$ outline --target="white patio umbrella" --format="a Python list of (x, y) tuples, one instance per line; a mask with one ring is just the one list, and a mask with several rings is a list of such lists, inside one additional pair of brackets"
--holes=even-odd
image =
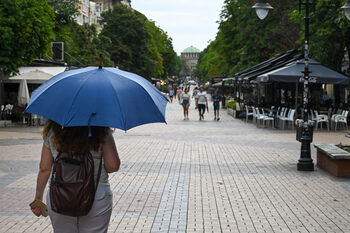
[(26, 79), (22, 79), (20, 82), (18, 93), (18, 104), (21, 106), (23, 106), (29, 103), (30, 98), (28, 88)]

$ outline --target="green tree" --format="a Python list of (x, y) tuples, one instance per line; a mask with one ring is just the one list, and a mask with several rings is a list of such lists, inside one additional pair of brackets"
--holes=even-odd
[[(345, 0), (318, 0), (315, 9), (312, 10), (310, 16), (310, 57), (335, 70), (341, 71), (342, 61), (346, 52), (345, 48), (350, 52), (350, 22), (344, 15), (341, 8), (345, 3)], [(300, 13), (296, 10), (290, 14), (290, 18), (297, 24), (303, 25), (298, 42), (297, 43), (302, 47), (304, 43), (304, 11)]]
[(2, 0), (0, 3), (0, 70), (5, 73), (8, 74), (14, 71), (17, 71), (19, 66), (30, 64), (31, 62), (41, 54), (45, 54), (49, 51), (50, 43), (54, 35), (53, 31), (55, 16), (52, 9), (46, 0)]
[(128, 8), (123, 5), (118, 5), (111, 11), (103, 13), (103, 20), (104, 26), (102, 30), (101, 35), (111, 39), (111, 43), (106, 50), (111, 54), (111, 59), (122, 69), (136, 73), (144, 77), (149, 78), (154, 77), (159, 78), (163, 78), (174, 75), (177, 75), (180, 69), (180, 62), (176, 54), (173, 49), (171, 38), (153, 22), (148, 20), (143, 14), (134, 10)]
[(65, 56), (65, 62), (72, 64), (87, 66), (97, 66), (99, 61), (99, 54), (103, 54), (102, 55), (103, 66), (114, 66), (114, 63), (110, 59), (110, 54), (106, 51), (106, 47), (110, 45), (111, 42), (109, 38), (101, 35), (97, 35), (96, 27), (93, 25), (79, 25), (74, 22), (72, 22), (66, 25), (61, 25), (57, 28), (56, 35), (56, 41), (60, 41), (64, 42), (66, 55)]
[(79, 25), (74, 21), (78, 13), (76, 0), (48, 0), (55, 13), (56, 17), (56, 23), (54, 31), (55, 33), (55, 41), (64, 42), (65, 48), (65, 62), (72, 64), (86, 66), (91, 65), (98, 66), (99, 54), (102, 54), (103, 66), (114, 66), (114, 63), (110, 59), (110, 54), (105, 50), (111, 43), (110, 39), (104, 36), (99, 36), (95, 25)]
[(156, 63), (155, 71), (153, 76), (161, 78), (165, 78), (171, 76), (176, 76), (179, 74), (180, 66), (180, 62), (178, 57), (173, 49), (172, 40), (167, 34), (152, 21), (146, 20), (146, 26), (151, 36), (148, 42), (148, 47), (150, 48), (153, 59)]
[(299, 27), (288, 18), (288, 13), (293, 9), (297, 8), (297, 1), (291, 0), (282, 1), (274, 0), (269, 0), (270, 4), (274, 6), (274, 10), (270, 12), (267, 18), (261, 22), (256, 15), (255, 11), (251, 8), (255, 1), (237, 0), (225, 0), (224, 6), (219, 23), (219, 30), (215, 39), (208, 47), (209, 48), (202, 52), (199, 64), (199, 73), (207, 79), (214, 73), (232, 75), (240, 71), (267, 59), (276, 54), (296, 47), (295, 41), (299, 38)]
[(48, 2), (52, 7), (54, 10), (56, 17), (56, 24), (61, 25), (65, 25), (74, 22), (75, 17), (78, 15), (77, 2), (77, 0), (48, 0)]
[(136, 73), (145, 77), (150, 77), (157, 64), (152, 59), (151, 52), (148, 46), (148, 41), (151, 37), (145, 25), (147, 18), (139, 12), (130, 9), (122, 5), (118, 5), (111, 11), (109, 11), (102, 14), (103, 18), (102, 23), (103, 21), (104, 26), (102, 30), (101, 35), (105, 36), (111, 39), (112, 42), (107, 51), (111, 54), (111, 58), (118, 67), (125, 70)]

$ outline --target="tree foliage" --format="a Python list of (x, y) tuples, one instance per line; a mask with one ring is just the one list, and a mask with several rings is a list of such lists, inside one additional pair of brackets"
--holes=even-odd
[(298, 38), (298, 33), (299, 28), (288, 18), (289, 9), (297, 7), (296, 1), (292, 0), (281, 1), (275, 0), (269, 0), (270, 4), (274, 6), (274, 10), (270, 12), (267, 18), (263, 21), (259, 20), (251, 6), (255, 3), (253, 1), (239, 0), (226, 0), (224, 6), (219, 23), (219, 30), (215, 39), (201, 54), (198, 71), (201, 76), (207, 79), (214, 75), (224, 73), (228, 75), (233, 75), (237, 72), (247, 68), (271, 57), (276, 54), (296, 47), (295, 42)]
[(83, 66), (97, 66), (99, 61), (99, 54), (102, 54), (102, 61), (104, 66), (114, 66), (114, 63), (110, 59), (110, 54), (106, 51), (106, 47), (111, 43), (110, 39), (100, 35), (97, 35), (96, 27), (93, 25), (79, 25), (74, 22), (72, 22), (66, 25), (59, 25), (56, 30), (56, 41), (64, 42), (65, 52), (65, 62), (72, 64)]
[[(350, 21), (345, 16), (341, 7), (345, 4), (345, 0), (318, 0), (315, 9), (312, 9), (310, 15), (310, 56), (324, 65), (341, 72), (342, 61), (346, 52), (345, 48), (350, 52)], [(304, 41), (304, 10), (300, 13), (295, 9), (290, 15), (290, 17), (294, 22), (303, 26), (297, 44), (303, 45)]]
[[(252, 7), (256, 1), (236, 0), (226, 0), (219, 23), (219, 30), (215, 39), (200, 55), (199, 63), (197, 69), (198, 74), (206, 79), (223, 73), (231, 75), (250, 67), (277, 54), (295, 48), (299, 48), (302, 52), (304, 43), (304, 10), (299, 13), (298, 1), (292, 0), (281, 1), (277, 0), (270, 0), (268, 1), (274, 8), (264, 20), (259, 20)], [(329, 67), (339, 71), (341, 68), (342, 59), (344, 58), (345, 48), (350, 52), (350, 23), (342, 13), (341, 6), (345, 4), (345, 0), (318, 0), (314, 10), (311, 11), (310, 32), (310, 56), (316, 60)]]
[(111, 58), (119, 68), (133, 72), (148, 78), (153, 77), (166, 77), (169, 75), (175, 75), (179, 68), (179, 61), (173, 49), (171, 40), (163, 30), (156, 26), (154, 22), (150, 21), (141, 13), (121, 5), (116, 5), (112, 11), (103, 13), (103, 20), (104, 26), (101, 35), (110, 38), (112, 43), (110, 45), (107, 50), (111, 54)]
[(54, 29), (55, 37), (55, 41), (64, 42), (65, 56), (64, 62), (71, 64), (82, 66), (97, 66), (99, 62), (99, 54), (102, 54), (102, 61), (104, 66), (114, 66), (114, 63), (110, 59), (110, 55), (106, 50), (107, 46), (111, 43), (110, 39), (103, 36), (98, 35), (97, 30), (95, 25), (87, 25), (89, 24), (81, 25), (77, 24), (74, 20), (78, 13), (76, 2), (76, 0), (48, 0), (54, 10), (56, 17), (56, 24)]
[(74, 22), (75, 17), (78, 15), (77, 2), (77, 0), (48, 0), (48, 3), (51, 5), (55, 12), (56, 18), (56, 23), (59, 25), (66, 25), (71, 23)]
[(54, 26), (54, 13), (50, 6), (46, 0), (2, 0), (0, 3), (0, 70), (6, 74), (17, 71), (19, 66), (26, 65), (36, 58), (41, 54), (46, 54), (49, 50), (49, 46), (54, 35), (52, 30)]

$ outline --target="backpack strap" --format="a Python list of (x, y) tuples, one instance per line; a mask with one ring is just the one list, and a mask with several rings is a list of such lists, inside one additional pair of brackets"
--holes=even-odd
[(102, 165), (102, 155), (101, 153), (99, 168), (97, 176), (96, 185), (95, 189), (96, 191), (99, 183), (101, 173)]

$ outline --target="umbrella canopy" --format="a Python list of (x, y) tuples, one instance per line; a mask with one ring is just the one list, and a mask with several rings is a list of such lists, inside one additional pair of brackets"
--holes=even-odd
[(29, 103), (30, 98), (28, 88), (27, 83), (25, 79), (22, 79), (20, 82), (18, 93), (18, 104), (21, 106), (23, 106)]
[(150, 82), (138, 75), (114, 68), (85, 67), (85, 68), (67, 71), (57, 75), (43, 84), (32, 93), (32, 97), (26, 111), (30, 113), (34, 113), (50, 119), (65, 127), (72, 126), (102, 126), (118, 128), (123, 130), (127, 130), (136, 126), (149, 123), (160, 122), (165, 122), (165, 113), (167, 100)]
[[(275, 82), (292, 83), (303, 82), (303, 78), (304, 74), (303, 73), (305, 65), (304, 58), (303, 60), (299, 60), (290, 64), (286, 66), (267, 73), (261, 75), (257, 77), (257, 82)], [(310, 82), (314, 83), (325, 84), (330, 84), (349, 85), (349, 77), (346, 76), (328, 68), (322, 65), (318, 62), (314, 60), (310, 59), (309, 64), (309, 69), (311, 73), (310, 76)]]

